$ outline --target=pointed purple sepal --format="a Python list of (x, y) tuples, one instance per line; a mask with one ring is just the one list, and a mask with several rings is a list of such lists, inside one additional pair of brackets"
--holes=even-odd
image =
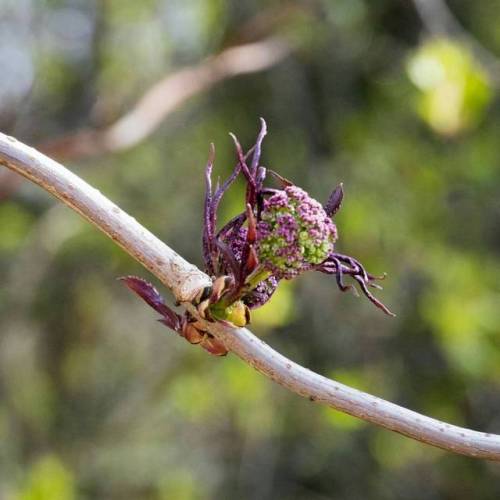
[(337, 213), (341, 206), (343, 199), (343, 185), (341, 182), (334, 190), (329, 197), (324, 207), (324, 209), (328, 216), (333, 217)]

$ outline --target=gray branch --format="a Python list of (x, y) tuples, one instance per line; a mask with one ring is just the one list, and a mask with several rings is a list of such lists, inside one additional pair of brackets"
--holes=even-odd
[[(449, 451), (473, 457), (500, 461), (500, 435), (483, 433), (449, 424), (417, 413), (317, 374), (284, 357), (244, 328), (232, 328), (216, 323), (206, 323), (207, 329), (225, 344), (228, 349), (264, 375), (293, 392), (302, 396), (415, 439)], [(209, 277), (185, 260), (94, 188), (56, 162), (13, 138), (0, 133), (0, 164), (31, 180), (66, 204), (111, 238), (163, 282), (193, 315), (197, 313), (189, 301), (200, 288), (210, 283)]]

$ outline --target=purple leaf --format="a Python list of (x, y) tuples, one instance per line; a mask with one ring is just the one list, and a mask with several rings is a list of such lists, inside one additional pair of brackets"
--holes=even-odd
[(252, 159), (251, 167), (250, 171), (255, 178), (257, 173), (261, 152), (261, 148), (262, 142), (267, 133), (267, 126), (265, 120), (262, 118), (260, 118), (261, 123), (261, 127), (256, 143), (254, 153)]
[[(203, 255), (206, 267), (206, 271), (211, 275), (215, 275), (217, 270), (218, 249), (215, 241), (220, 235), (215, 236), (217, 223), (217, 210), (223, 195), (236, 179), (241, 170), (241, 160), (236, 164), (231, 174), (221, 186), (217, 183), (214, 194), (212, 191), (212, 184), (211, 177), (215, 153), (214, 149), (212, 144), (205, 172), (206, 184), (206, 190), (204, 210), (203, 247)], [(255, 145), (243, 157), (243, 161), (247, 159), (254, 150)]]
[(248, 167), (246, 163), (247, 155), (243, 155), (243, 151), (241, 146), (236, 136), (232, 133), (229, 133), (230, 137), (232, 138), (236, 148), (239, 164), (246, 178), (249, 185), (255, 187), (255, 180)]
[(240, 267), (233, 253), (229, 247), (225, 243), (218, 239), (217, 238), (216, 244), (221, 252), (223, 257), (232, 273), (234, 278), (238, 283), (240, 280)]
[(332, 217), (337, 213), (341, 206), (343, 199), (343, 185), (341, 182), (334, 190), (329, 197), (324, 207), (325, 212), (331, 217)]
[[(251, 204), (252, 208), (256, 203), (256, 172), (250, 171), (246, 163), (246, 156), (244, 156), (241, 146), (238, 140), (234, 134), (231, 133), (229, 134), (234, 141), (240, 166), (247, 181), (246, 198), (246, 202)], [(251, 149), (255, 149), (256, 145), (255, 147)]]
[(161, 322), (175, 331), (181, 333), (181, 324), (182, 318), (164, 303), (164, 299), (152, 284), (141, 278), (132, 276), (117, 278), (125, 283), (125, 285), (140, 297), (151, 307), (164, 317), (159, 321)]
[(231, 233), (236, 234), (244, 223), (246, 219), (246, 213), (243, 212), (234, 217), (226, 224), (221, 228), (217, 234), (216, 238), (224, 240), (230, 232)]
[(213, 249), (213, 242), (215, 230), (215, 223), (214, 218), (212, 215), (212, 185), (211, 176), (215, 155), (215, 149), (213, 144), (211, 144), (209, 155), (205, 171), (206, 191), (205, 195), (203, 229), (202, 243), (203, 251), (203, 256), (207, 270), (212, 275), (215, 271), (212, 259)]

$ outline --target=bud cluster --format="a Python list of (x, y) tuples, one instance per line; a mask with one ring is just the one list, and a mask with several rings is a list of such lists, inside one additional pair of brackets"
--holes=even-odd
[(296, 186), (287, 186), (264, 201), (264, 207), (261, 214), (261, 219), (257, 227), (257, 252), (260, 262), (278, 278), (290, 279), (307, 270), (325, 261), (333, 250), (337, 235), (337, 229), (331, 218), (327, 215), (321, 204), (309, 196), (307, 192)]

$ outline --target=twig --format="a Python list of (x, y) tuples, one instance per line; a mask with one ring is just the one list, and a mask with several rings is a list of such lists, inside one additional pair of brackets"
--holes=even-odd
[(0, 164), (4, 165), (36, 183), (58, 198), (64, 203), (77, 212), (102, 231), (142, 264), (171, 289), (176, 291), (176, 297), (181, 301), (190, 300), (199, 289), (210, 284), (209, 278), (194, 266), (190, 264), (137, 222), (134, 218), (128, 215), (94, 188), (53, 160), (10, 137), (0, 133)]
[[(441, 422), (326, 378), (295, 363), (277, 352), (246, 329), (231, 328), (218, 323), (206, 323), (206, 328), (225, 344), (227, 348), (261, 373), (293, 392), (336, 409), (415, 439), (449, 451), (473, 457), (500, 461), (500, 435), (483, 433)], [(178, 300), (196, 316), (196, 309), (188, 302), (196, 291), (210, 282), (206, 275), (186, 261), (100, 193), (61, 165), (28, 146), (0, 133), (0, 163), (37, 184), (79, 213), (116, 242), (126, 251), (146, 267), (170, 289)]]
[(239, 75), (261, 71), (271, 67), (286, 57), (291, 51), (291, 45), (278, 37), (270, 37), (260, 41), (232, 47), (224, 50), (217, 55), (208, 57), (199, 63), (179, 70), (163, 78), (146, 91), (133, 108), (106, 129), (85, 129), (44, 143), (38, 146), (44, 153), (63, 159), (80, 159), (105, 153), (121, 151), (135, 146), (158, 128), (162, 121), (181, 104), (194, 95), (208, 90), (220, 81)]

